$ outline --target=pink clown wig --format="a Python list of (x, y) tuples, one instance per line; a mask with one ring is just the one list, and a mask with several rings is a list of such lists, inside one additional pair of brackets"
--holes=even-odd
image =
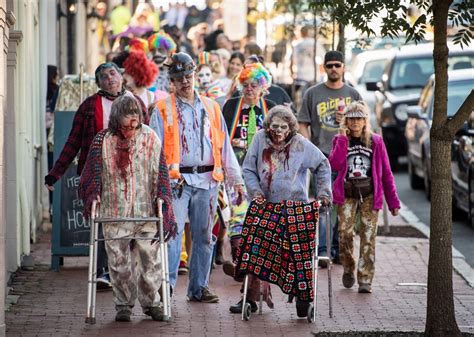
[(151, 50), (161, 48), (165, 50), (169, 53), (174, 53), (176, 50), (176, 44), (170, 35), (161, 31), (158, 33), (156, 33), (152, 35), (148, 38), (149, 49)]
[(266, 90), (271, 84), (272, 78), (270, 74), (266, 68), (260, 63), (251, 63), (253, 64), (248, 64), (244, 66), (244, 67), (241, 71), (238, 76), (238, 81), (242, 84), (249, 79), (256, 82)]

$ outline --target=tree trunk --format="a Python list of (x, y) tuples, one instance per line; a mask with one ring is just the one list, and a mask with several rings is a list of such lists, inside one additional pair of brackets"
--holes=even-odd
[(425, 330), (425, 336), (461, 336), (455, 317), (453, 296), (452, 269), (452, 191), (450, 157), (451, 144), (454, 133), (448, 128), (447, 111), (447, 84), (448, 78), (447, 74), (448, 54), (446, 28), (447, 30), (447, 16), (452, 0), (433, 0), (434, 42), (433, 58), (435, 70), (434, 112), (430, 137), (431, 147), (431, 166), (432, 178), (431, 201), (430, 240), (428, 274), (427, 315)]

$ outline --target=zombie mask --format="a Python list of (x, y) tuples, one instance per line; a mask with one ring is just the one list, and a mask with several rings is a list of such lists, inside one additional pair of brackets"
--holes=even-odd
[(269, 125), (267, 132), (272, 142), (276, 145), (282, 145), (285, 141), (290, 133), (290, 131), (289, 124), (281, 118), (279, 117), (274, 117)]
[(165, 50), (162, 48), (157, 48), (152, 51), (152, 57), (154, 62), (159, 66), (160, 66), (164, 63), (168, 56), (166, 50)]
[(208, 67), (202, 67), (197, 74), (197, 79), (198, 85), (200, 89), (207, 89), (210, 85), (212, 80), (212, 76), (211, 69)]

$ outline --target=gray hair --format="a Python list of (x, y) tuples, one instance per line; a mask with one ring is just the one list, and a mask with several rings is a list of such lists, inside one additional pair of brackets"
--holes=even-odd
[(285, 121), (289, 126), (289, 138), (293, 137), (297, 133), (298, 129), (298, 125), (297, 120), (295, 116), (289, 107), (285, 105), (277, 105), (270, 109), (268, 113), (263, 122), (263, 127), (265, 130), (269, 129), (271, 123), (274, 118), (278, 117)]
[(122, 95), (115, 99), (112, 105), (111, 110), (108, 127), (111, 132), (116, 135), (120, 129), (122, 125), (122, 120), (128, 116), (132, 116), (139, 115), (139, 124), (138, 128), (141, 127), (142, 121), (142, 110), (139, 103), (136, 98), (128, 95)]

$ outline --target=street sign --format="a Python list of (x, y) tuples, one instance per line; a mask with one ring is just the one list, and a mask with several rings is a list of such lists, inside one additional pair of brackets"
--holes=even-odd
[[(63, 256), (88, 256), (88, 246), (90, 234), (89, 225), (83, 215), (83, 203), (78, 194), (79, 175), (77, 177), (77, 157), (59, 181), (55, 185), (55, 189), (53, 193), (53, 215), (52, 259), (51, 266), (53, 270), (59, 271), (60, 261)], [(63, 130), (70, 130), (75, 112), (76, 111), (55, 111), (54, 157), (56, 162), (63, 148), (68, 136), (68, 132)], [(57, 132), (60, 130), (64, 132)]]

